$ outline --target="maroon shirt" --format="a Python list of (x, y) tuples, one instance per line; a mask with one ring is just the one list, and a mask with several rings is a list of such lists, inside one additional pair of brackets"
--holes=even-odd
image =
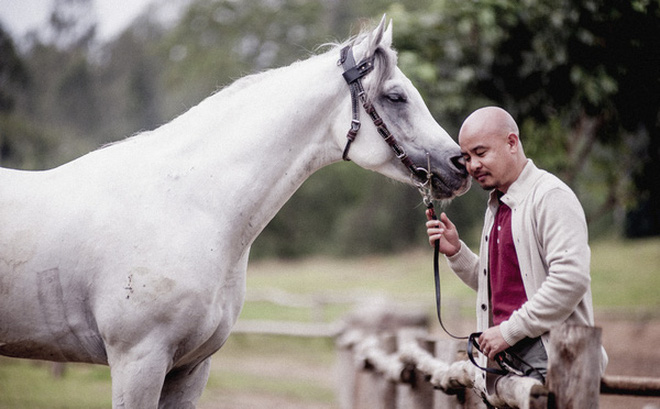
[(495, 217), (495, 221), (490, 235), (489, 252), (490, 289), (493, 319), (494, 325), (498, 325), (509, 318), (512, 313), (519, 308), (527, 301), (517, 256), (515, 249), (511, 231), (511, 209), (501, 201)]

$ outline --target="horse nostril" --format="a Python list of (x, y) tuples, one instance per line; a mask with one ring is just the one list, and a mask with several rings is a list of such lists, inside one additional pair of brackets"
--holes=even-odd
[(465, 165), (465, 161), (462, 155), (458, 155), (460, 156), (455, 156), (450, 159), (455, 168), (459, 170), (461, 174), (466, 175), (467, 175), (467, 170)]

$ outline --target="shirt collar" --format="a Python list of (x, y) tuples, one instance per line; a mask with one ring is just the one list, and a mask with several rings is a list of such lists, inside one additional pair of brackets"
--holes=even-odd
[[(502, 195), (499, 199), (508, 206), (512, 208), (517, 204), (521, 202), (531, 189), (531, 188), (539, 177), (538, 169), (530, 158), (528, 160), (519, 176), (510, 186), (506, 194)], [(498, 191), (494, 189), (490, 192), (489, 201), (489, 206), (498, 206)]]

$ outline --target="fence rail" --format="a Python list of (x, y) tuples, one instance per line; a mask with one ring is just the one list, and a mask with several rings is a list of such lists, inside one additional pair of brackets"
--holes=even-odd
[(527, 409), (574, 409), (597, 408), (600, 394), (617, 394), (643, 396), (660, 396), (660, 379), (643, 377), (600, 376), (601, 332), (599, 328), (566, 325), (551, 331), (549, 350), (550, 358), (546, 385), (532, 378), (513, 376), (501, 377), (491, 388), (487, 388), (484, 374), (467, 360), (464, 341), (431, 338), (423, 328), (399, 328), (386, 333), (374, 331), (367, 326), (358, 325), (347, 329), (337, 340), (341, 385), (338, 393), (341, 409), (383, 408), (394, 409), (436, 408), (465, 409), (487, 408), (484, 400), (493, 406)]
[[(477, 368), (466, 359), (464, 344), (453, 340), (441, 339), (435, 340), (414, 331), (402, 330), (395, 335), (380, 336), (375, 334), (365, 334), (358, 330), (351, 330), (342, 335), (337, 341), (341, 379), (345, 381), (340, 390), (340, 401), (342, 409), (381, 408), (485, 408), (480, 395), (474, 393), (479, 387), (475, 383)], [(517, 377), (507, 377), (497, 383), (495, 391), (486, 397), (490, 404), (500, 407), (525, 408), (531, 409), (546, 408), (548, 392), (539, 381), (531, 378)], [(390, 386), (384, 392), (374, 393), (383, 383)]]
[(660, 378), (644, 377), (618, 376), (604, 376), (601, 381), (601, 394), (627, 395), (640, 396), (660, 397)]
[(338, 393), (342, 409), (379, 408), (445, 408), (450, 409), (485, 408), (483, 398), (493, 406), (530, 409), (573, 409), (594, 408), (600, 394), (660, 397), (660, 378), (620, 376), (607, 376), (599, 378), (600, 329), (587, 327), (563, 327), (554, 331), (550, 347), (556, 349), (550, 355), (563, 358), (551, 363), (547, 386), (531, 378), (509, 377), (500, 379), (490, 393), (486, 393), (485, 384), (475, 383), (477, 368), (466, 360), (465, 343), (449, 339), (431, 339), (426, 332), (427, 318), (424, 313), (400, 307), (383, 309), (383, 305), (392, 305), (385, 300), (377, 300), (374, 305), (363, 305), (342, 321), (324, 322), (324, 309), (329, 305), (343, 304), (357, 306), (365, 298), (351, 294), (304, 296), (280, 292), (267, 291), (252, 294), (247, 300), (311, 309), (314, 322), (243, 320), (235, 324), (234, 333), (336, 338), (343, 385)]
[(312, 309), (314, 322), (307, 323), (252, 320), (239, 320), (233, 331), (239, 333), (336, 338), (344, 385), (340, 390), (339, 400), (343, 409), (375, 408), (402, 408), (429, 407), (454, 409), (484, 408), (483, 397), (492, 405), (531, 409), (544, 408), (559, 409), (592, 407), (600, 394), (660, 397), (660, 378), (620, 376), (607, 376), (599, 378), (600, 329), (567, 327), (555, 330), (554, 341), (550, 347), (558, 349), (551, 354), (565, 359), (553, 362), (546, 386), (530, 378), (510, 377), (499, 380), (491, 394), (485, 393), (485, 385), (475, 384), (475, 368), (466, 358), (464, 342), (447, 339), (431, 339), (425, 331), (428, 317), (423, 313), (400, 307), (383, 309), (383, 305), (392, 305), (385, 300), (377, 300), (375, 305), (361, 307), (342, 321), (324, 322), (324, 309), (329, 305), (343, 304), (357, 306), (366, 298), (352, 294), (304, 296), (272, 291), (252, 293), (248, 301), (263, 301), (281, 305)]

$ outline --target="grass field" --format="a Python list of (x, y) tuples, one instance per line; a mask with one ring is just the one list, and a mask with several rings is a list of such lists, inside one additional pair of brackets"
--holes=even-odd
[[(278, 407), (324, 409), (336, 408), (334, 385), (327, 380), (332, 378), (334, 343), (328, 339), (302, 339), (289, 337), (234, 334), (220, 352), (214, 356), (212, 373), (200, 404), (201, 409), (267, 407), (274, 409)], [(251, 263), (248, 272), (248, 293), (276, 289), (295, 294), (312, 295), (343, 294), (365, 299), (377, 296), (387, 296), (396, 303), (421, 305), (433, 314), (434, 304), (431, 249), (424, 248), (418, 251), (385, 257), (376, 256), (345, 260), (318, 258), (293, 261), (271, 260)], [(630, 320), (638, 319), (660, 323), (660, 296), (656, 293), (660, 287), (660, 238), (634, 241), (605, 241), (592, 243), (592, 286), (597, 312)], [(68, 364), (64, 377), (55, 378), (50, 374), (51, 364), (5, 358), (0, 358), (0, 409), (42, 409), (111, 408), (111, 390), (108, 367), (74, 364)], [(448, 325), (456, 324), (473, 315), (474, 294), (447, 271), (442, 263), (443, 305), (451, 306), (445, 316)], [(313, 320), (314, 314), (307, 308), (278, 307), (266, 302), (247, 302), (240, 319), (261, 319), (307, 321)], [(351, 308), (345, 305), (325, 308), (324, 315), (327, 321), (338, 319)]]

